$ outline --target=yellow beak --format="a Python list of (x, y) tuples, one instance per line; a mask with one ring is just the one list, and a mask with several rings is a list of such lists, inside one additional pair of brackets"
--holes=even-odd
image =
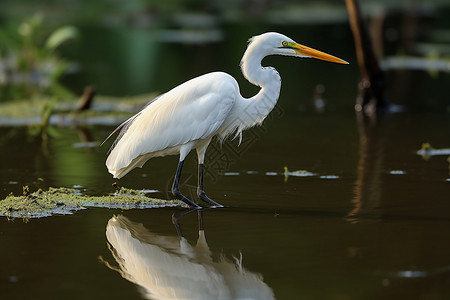
[(306, 46), (300, 44), (296, 44), (296, 43), (291, 46), (297, 54), (326, 61), (328, 61), (343, 64), (348, 64), (348, 62), (336, 57), (325, 53)]

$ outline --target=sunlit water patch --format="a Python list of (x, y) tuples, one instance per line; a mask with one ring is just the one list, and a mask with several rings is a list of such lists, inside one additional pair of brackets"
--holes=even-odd
[(402, 175), (406, 174), (406, 172), (402, 170), (393, 170), (389, 171), (389, 174), (396, 175)]

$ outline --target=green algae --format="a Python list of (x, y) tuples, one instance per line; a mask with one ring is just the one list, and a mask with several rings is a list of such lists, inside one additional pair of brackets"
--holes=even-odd
[(290, 171), (287, 166), (284, 166), (284, 181), (287, 182), (289, 176), (306, 177), (312, 176), (316, 176), (317, 174), (310, 172), (306, 170), (302, 170)]
[(82, 194), (79, 190), (70, 188), (54, 188), (50, 187), (47, 191), (40, 189), (35, 192), (31, 193), (28, 187), (24, 187), (24, 193), (20, 196), (9, 195), (4, 199), (0, 201), (0, 216), (5, 216), (9, 218), (37, 218), (50, 216), (58, 214), (71, 214), (76, 211), (90, 207), (119, 208), (121, 209), (148, 208), (168, 207), (179, 206), (185, 206), (183, 202), (176, 200), (164, 200), (155, 198), (151, 198), (135, 190), (123, 188), (117, 188), (118, 190), (115, 194), (103, 196), (91, 196)]
[(429, 158), (433, 156), (444, 155), (450, 155), (450, 148), (447, 148), (437, 149), (433, 147), (432, 147), (430, 143), (424, 143), (423, 142), (422, 147), (420, 150), (416, 151), (416, 154), (420, 155), (425, 160), (431, 159)]

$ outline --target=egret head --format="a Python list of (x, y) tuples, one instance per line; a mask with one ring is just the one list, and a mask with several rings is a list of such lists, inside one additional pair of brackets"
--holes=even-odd
[(344, 64), (348, 64), (348, 62), (331, 55), (325, 53), (300, 44), (286, 36), (278, 33), (273, 32), (269, 32), (256, 36), (252, 37), (249, 41), (250, 42), (249, 47), (255, 47), (254, 51), (255, 50), (259, 52), (264, 56), (271, 55), (277, 55), (292, 56), (306, 58), (314, 58), (327, 61)]

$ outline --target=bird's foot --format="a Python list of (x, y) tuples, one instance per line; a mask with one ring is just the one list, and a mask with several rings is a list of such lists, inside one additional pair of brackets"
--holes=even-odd
[(176, 199), (177, 199), (184, 202), (185, 203), (190, 207), (188, 208), (197, 209), (201, 209), (202, 207), (192, 201), (182, 194), (181, 193), (179, 190), (176, 190), (172, 192)]
[(198, 197), (203, 201), (209, 204), (213, 205), (213, 207), (219, 208), (224, 207), (224, 206), (216, 202), (209, 198), (203, 190), (199, 190), (201, 191), (198, 191)]

